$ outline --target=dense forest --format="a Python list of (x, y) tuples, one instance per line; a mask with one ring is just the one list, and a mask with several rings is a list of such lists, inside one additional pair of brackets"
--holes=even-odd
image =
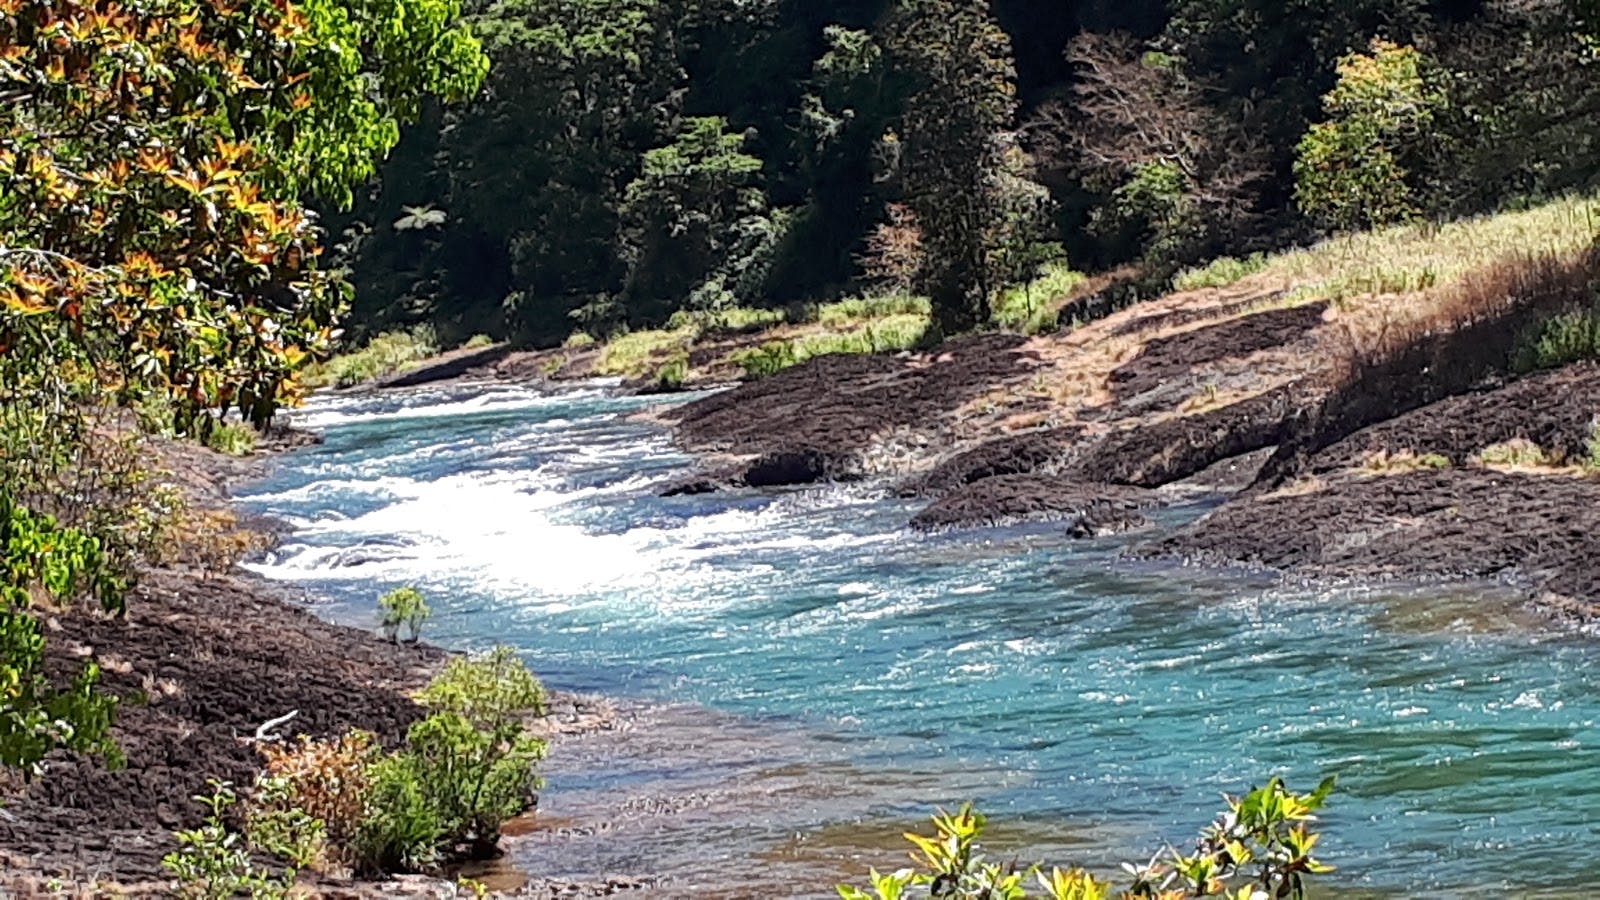
[(1041, 3), (1016, 0), (501, 0), (469, 7), (469, 22), (493, 61), (485, 89), (468, 104), (427, 108), (354, 211), (326, 220), (356, 287), (353, 336), (429, 322), (448, 343), (479, 333), (548, 345), (579, 329), (597, 336), (663, 323), (674, 311), (780, 306), (865, 292), (926, 294), (947, 334), (979, 323), (985, 294), (1062, 258), (1084, 271), (1137, 263), (1147, 292), (1192, 262), (1283, 246), (1326, 233), (1415, 217), (1443, 219), (1509, 207), (1593, 185), (1600, 137), (1600, 80), (1573, 75), (1598, 63), (1581, 25), (1584, 4), (1562, 0), (1296, 0), (1147, 0)]

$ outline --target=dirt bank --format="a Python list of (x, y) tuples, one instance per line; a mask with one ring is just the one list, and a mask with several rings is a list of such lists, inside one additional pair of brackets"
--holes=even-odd
[[(105, 691), (121, 697), (113, 734), (128, 763), (112, 772), (102, 762), (60, 752), (47, 759), (45, 776), (28, 782), (12, 774), (0, 778), (0, 896), (104, 896), (113, 889), (131, 896), (165, 896), (170, 893), (160, 859), (176, 847), (172, 831), (199, 825), (202, 812), (192, 797), (209, 792), (208, 778), (249, 785), (262, 764), (254, 737), (262, 723), (294, 712), (282, 733), (332, 737), (354, 727), (374, 732), (386, 745), (395, 746), (422, 711), (407, 695), (432, 676), (447, 655), (432, 647), (392, 645), (370, 632), (332, 625), (320, 620), (297, 593), (241, 572), (218, 576), (182, 564), (145, 571), (121, 618), (80, 607), (40, 611), (48, 632), (47, 672), (64, 681), (91, 659), (99, 662)], [(196, 507), (219, 507), (229, 481), (259, 473), (262, 459), (233, 459), (190, 446), (168, 446), (162, 452), (166, 467)], [(616, 710), (600, 699), (557, 694), (543, 727), (553, 738), (616, 726)], [(313, 890), (316, 896), (449, 896), (450, 884), (422, 878), (375, 885), (321, 883)], [(632, 882), (621, 879), (606, 884), (529, 883), (516, 888), (521, 896), (596, 896), (614, 893)], [(293, 443), (304, 439), (281, 435), (274, 439)]]

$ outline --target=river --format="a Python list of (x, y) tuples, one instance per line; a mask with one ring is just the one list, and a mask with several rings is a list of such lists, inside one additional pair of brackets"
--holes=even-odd
[[(913, 503), (865, 486), (660, 498), (651, 487), (691, 465), (659, 427), (632, 415), (659, 401), (587, 385), (558, 391), (487, 385), (317, 398), (294, 419), (325, 434), (325, 444), (283, 456), (273, 475), (241, 492), (241, 502), (293, 525), (284, 545), (254, 568), (270, 578), (304, 584), (331, 620), (370, 626), (380, 593), (406, 583), (423, 589), (435, 612), (426, 636), (448, 647), (514, 644), (552, 687), (621, 697), (638, 721), (631, 730), (563, 743), (548, 763), (537, 832), (515, 845), (517, 866), (544, 876), (649, 875), (710, 896), (825, 895), (831, 880), (903, 861), (898, 835), (938, 806), (975, 799), (994, 821), (996, 848), (1107, 869), (1187, 840), (1221, 808), (1219, 796), (1276, 774), (1305, 789), (1331, 773), (1341, 782), (1323, 822), (1330, 882), (1358, 895), (1580, 896), (1600, 861), (1600, 643), (1531, 620), (1508, 592), (1491, 586), (1369, 587), (1285, 586), (1262, 576), (1123, 562), (1118, 552), (1138, 535), (1083, 542), (1044, 526), (926, 536), (904, 529)], [(1204, 513), (1206, 500), (1162, 512), (1167, 525)]]

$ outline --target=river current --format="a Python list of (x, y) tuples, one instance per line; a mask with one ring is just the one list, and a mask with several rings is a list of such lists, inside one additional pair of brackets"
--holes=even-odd
[[(1118, 558), (1130, 537), (1076, 542), (1049, 526), (924, 535), (903, 528), (915, 505), (864, 486), (659, 498), (653, 487), (691, 465), (660, 428), (633, 415), (656, 402), (590, 384), (553, 393), (500, 385), (318, 398), (294, 420), (324, 433), (326, 443), (281, 457), (273, 475), (241, 492), (241, 503), (290, 522), (293, 533), (256, 569), (270, 578), (304, 584), (328, 619), (367, 627), (384, 590), (415, 583), (436, 611), (426, 636), (451, 648), (514, 644), (551, 687), (623, 698), (638, 720), (631, 730), (557, 745), (532, 839), (518, 844), (517, 866), (545, 876), (650, 875), (715, 896), (826, 895), (831, 880), (902, 863), (900, 835), (936, 807), (975, 799), (995, 823), (995, 848), (1106, 869), (1188, 840), (1222, 807), (1219, 796), (1276, 774), (1307, 790), (1326, 774), (1341, 781), (1322, 824), (1337, 895), (1583, 896), (1600, 863), (1600, 641), (1533, 622), (1506, 592), (1488, 586), (1290, 587), (1260, 576), (1133, 563)], [(1204, 513), (1200, 501), (1163, 512), (1168, 525)]]

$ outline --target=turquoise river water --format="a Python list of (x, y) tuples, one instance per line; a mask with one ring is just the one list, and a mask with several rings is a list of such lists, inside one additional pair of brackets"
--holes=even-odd
[[(594, 385), (557, 392), (487, 385), (317, 400), (295, 420), (325, 433), (325, 444), (288, 455), (240, 500), (294, 526), (282, 548), (255, 567), (270, 578), (304, 584), (330, 619), (368, 626), (380, 592), (408, 582), (423, 588), (435, 610), (428, 637), (454, 648), (513, 643), (552, 687), (620, 697), (633, 726), (556, 745), (530, 839), (514, 844), (517, 867), (544, 876), (642, 875), (702, 896), (825, 896), (830, 881), (903, 861), (898, 835), (936, 807), (975, 798), (997, 823), (994, 847), (1105, 868), (1191, 837), (1220, 807), (1219, 795), (1276, 773), (1305, 788), (1332, 773), (1341, 785), (1324, 820), (1335, 895), (1583, 896), (1600, 863), (1600, 642), (1531, 621), (1502, 590), (1481, 586), (1340, 589), (1286, 587), (1267, 578), (1120, 561), (1123, 539), (1074, 542), (1047, 526), (924, 536), (904, 529), (912, 504), (862, 486), (661, 499), (651, 487), (689, 465), (660, 428), (633, 415), (653, 403)], [(1198, 501), (1165, 512), (1170, 524), (1204, 513)]]

